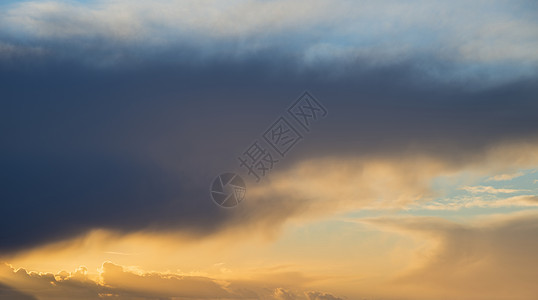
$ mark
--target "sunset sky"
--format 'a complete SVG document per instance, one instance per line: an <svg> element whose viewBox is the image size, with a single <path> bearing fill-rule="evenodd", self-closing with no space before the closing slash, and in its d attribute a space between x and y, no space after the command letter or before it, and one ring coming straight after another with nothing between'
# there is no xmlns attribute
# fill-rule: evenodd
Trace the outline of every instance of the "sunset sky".
<svg viewBox="0 0 538 300"><path fill-rule="evenodd" d="M166 300L200 299L401 300L538 300L538 37L538 2L533 0L447 1L255 0L53 1L1 1L0 11L0 299L39 300L73 299ZM264 142L264 134L283 117L302 138L283 156L264 144L278 161L259 181L238 161L255 141ZM245 197L237 206L222 208L212 200L212 183L222 173L236 173L247 184ZM308 92L326 111L304 127L286 110Z"/></svg>

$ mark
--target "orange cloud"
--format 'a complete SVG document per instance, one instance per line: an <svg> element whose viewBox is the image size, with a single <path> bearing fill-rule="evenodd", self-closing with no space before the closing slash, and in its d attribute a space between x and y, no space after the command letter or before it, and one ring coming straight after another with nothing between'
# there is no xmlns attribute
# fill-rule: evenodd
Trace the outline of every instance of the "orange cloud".
<svg viewBox="0 0 538 300"><path fill-rule="evenodd" d="M273 283L256 280L234 280L224 281L201 276L187 276L173 273L143 272L137 273L132 271L128 271L123 267L110 262L104 262L98 278L92 280L88 277L86 267L81 267L73 272L60 271L56 275L49 273L29 272L23 269L15 269L11 266L6 264L0 264L0 296L8 295L14 299L46 299L118 299L122 300L133 299L265 299L341 299L327 293L306 291L302 291L297 287L282 288L272 285L278 280L272 279ZM293 284L294 279L288 283Z"/></svg>
<svg viewBox="0 0 538 300"><path fill-rule="evenodd" d="M374 225L408 234L424 237L433 242L434 247L417 253L415 267L399 275L388 285L395 293L404 293L402 299L516 299L526 300L534 299L538 293L538 286L534 283L538 275L538 261L536 255L538 248L538 213L533 212L502 216L496 216L466 224L457 223L439 218L426 217L378 218L363 221Z"/></svg>

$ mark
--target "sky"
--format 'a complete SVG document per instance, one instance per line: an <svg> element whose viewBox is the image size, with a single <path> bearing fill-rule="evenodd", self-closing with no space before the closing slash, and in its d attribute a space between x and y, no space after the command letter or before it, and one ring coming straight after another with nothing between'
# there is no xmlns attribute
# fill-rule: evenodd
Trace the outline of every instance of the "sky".
<svg viewBox="0 0 538 300"><path fill-rule="evenodd" d="M305 0L1 1L0 9L0 299L50 300L63 299L178 300L182 299L423 300L459 299L530 300L538 297L538 138L538 3L534 1L395 1ZM229 172L244 181L245 195L232 205L217 204L214 182ZM272 165L257 177L239 159L252 155L253 145L263 146L263 161ZM280 141L285 153L267 143L284 126L292 130ZM224 195L235 195L237 186L224 183ZM311 113L302 120L297 108Z"/></svg>

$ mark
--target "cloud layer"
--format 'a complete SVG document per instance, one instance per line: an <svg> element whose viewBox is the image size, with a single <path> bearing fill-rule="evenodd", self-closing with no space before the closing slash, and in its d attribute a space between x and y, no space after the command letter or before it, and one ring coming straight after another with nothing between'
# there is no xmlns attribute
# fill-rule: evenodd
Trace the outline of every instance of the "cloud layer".
<svg viewBox="0 0 538 300"><path fill-rule="evenodd" d="M145 272L130 271L119 265L109 262L104 262L97 278L93 279L89 277L87 268L82 266L73 272L61 271L56 274L48 273L29 272L21 268L16 270L7 264L0 264L0 278L5 285L0 286L0 297L8 296L18 300L29 299L169 299L283 299L319 300L324 299L342 299L328 293L307 290L301 291L296 287L292 290L281 287L275 287L273 283L269 283L253 280L218 280L201 276L192 276L169 273ZM291 283L281 282L287 286Z"/></svg>
<svg viewBox="0 0 538 300"><path fill-rule="evenodd" d="M87 1L73 2L61 1L27 2L4 4L0 19L0 39L0 56L35 55L80 61L92 66L106 66L151 60L155 61L201 63L216 60L232 60L239 61L265 53L274 53L293 58L298 65L317 66L321 63L346 63L357 59L377 65L393 64L419 57L443 61L443 67L425 66L432 76L451 81L486 75L495 80L504 80L535 74L538 57L533 49L537 47L538 32L535 15L536 4L531 1L506 2L502 1L469 3L465 1L421 1L410 3L393 2L304 0L283 1L158 1L117 1Z"/></svg>
<svg viewBox="0 0 538 300"><path fill-rule="evenodd" d="M0 251L8 253L76 236L98 227L125 233L144 230L183 231L201 238L233 228L277 228L291 218L325 211L339 201L328 201L329 191L313 191L309 186L328 180L342 200L342 208L386 207L399 208L433 196L428 182L433 176L469 168L502 170L535 164L533 156L538 131L536 58L536 20L531 1L492 4L455 2L451 4L424 2L413 4L340 1L335 2L319 1L198 1L170 2L112 1L76 2L47 1L3 4L0 19L0 124L2 146L0 150L2 214L0 221ZM310 90L329 108L329 115L277 169L268 182L249 190L253 196L247 205L234 211L221 211L208 199L208 183L223 170L239 170L235 159L305 88ZM501 163L481 159L501 148L516 145L496 157Z"/></svg>
<svg viewBox="0 0 538 300"><path fill-rule="evenodd" d="M106 228L129 231L150 228L186 229L205 235L227 227L227 220L239 220L263 212L271 216L260 220L282 219L302 209L287 201L289 210L262 209L254 205L245 211L223 212L213 205L207 194L209 184L216 175L226 170L241 170L235 160L266 128L306 86L329 108L329 116L272 172L275 176L302 161L315 161L322 158L341 157L360 160L376 157L380 160L397 161L424 155L452 168L474 165L483 156L499 147L515 144L520 157L503 165L515 164L531 155L538 128L535 80L526 80L476 91L465 86L433 82L413 67L418 61L410 61L403 65L377 68L365 67L358 60L343 73L335 68L323 68L310 72L298 71L279 58L276 66L268 55L247 62L217 64L197 69L186 66L167 66L161 65L109 70L90 70L83 66L47 61L37 66L29 66L23 61L16 71L7 66L0 74L3 83L1 116L2 140L2 196L6 214L1 220L2 228L11 228L0 233L3 250L14 250L76 235L92 228ZM285 192L279 195L268 193L267 198L287 197ZM330 79L332 71L340 73L336 79Z"/></svg>

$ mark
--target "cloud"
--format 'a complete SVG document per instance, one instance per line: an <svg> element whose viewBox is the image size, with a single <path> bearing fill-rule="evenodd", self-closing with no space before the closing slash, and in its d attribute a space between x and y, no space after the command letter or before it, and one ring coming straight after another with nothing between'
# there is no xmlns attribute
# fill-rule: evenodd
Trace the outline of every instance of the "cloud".
<svg viewBox="0 0 538 300"><path fill-rule="evenodd" d="M394 292L404 291L416 294L415 299L450 298L483 299L531 299L538 291L532 280L537 276L538 265L534 257L538 247L538 243L532 237L538 233L538 218L535 212L529 213L491 217L468 224L456 223L438 218L427 217L385 218L371 219L366 222L395 230L433 239L432 248L424 249L417 254L413 267L396 277L391 286Z"/></svg>
<svg viewBox="0 0 538 300"><path fill-rule="evenodd" d="M269 184L254 187L249 192L253 199L250 204L261 210L267 204L286 207L285 211L291 212L300 209L303 213L299 218L308 216L368 209L381 211L425 209L430 210L458 210L463 208L518 207L522 208L535 206L535 195L529 194L497 199L496 195L530 192L524 189L502 189L489 186L467 186L462 188L474 195L454 197L445 194L443 190L435 187L434 183L441 178L451 182L465 176L471 181L500 167L506 169L516 166L514 158L518 157L520 153L529 153L529 158L519 162L526 166L537 165L537 157L524 147L512 145L503 147L494 147L482 153L479 159L471 155L473 161L458 161L448 157L425 154L390 154L386 156L376 155L356 155L335 157L322 156L300 161L291 167L272 176ZM273 195L271 199L265 195Z"/></svg>
<svg viewBox="0 0 538 300"><path fill-rule="evenodd" d="M522 177L520 176L526 175L522 172L518 172L516 173L508 174L504 174L496 175L487 179L486 181L506 181L511 180L515 178Z"/></svg>
<svg viewBox="0 0 538 300"><path fill-rule="evenodd" d="M325 52L342 53L334 44L339 38L340 23L332 23L325 7L339 7L323 0L302 10L303 2L262 1L208 2L227 9L220 10L192 1L180 5L172 1L148 5L141 2L111 2L71 3L50 1L42 3L28 2L3 6L0 40L9 58L0 61L0 127L3 147L0 151L0 175L4 208L0 227L0 252L10 253L80 236L97 228L123 233L146 231L180 231L200 239L225 232L257 230L275 233L290 219L330 213L349 208L384 208L399 209L417 201L426 201L436 194L429 185L432 178L472 168L484 176L506 172L510 166L534 166L538 133L536 76L514 77L507 81L486 84L483 76L454 81L434 76L451 72L454 64L412 48L412 54L395 60L373 59L367 55L334 60L318 59ZM207 195L210 181L220 173L229 169L247 176L237 164L237 158L306 87L328 107L329 117L315 127L285 160L281 161L261 185L249 184L246 204L234 210L220 211ZM406 27L417 7L410 4L381 5L365 3L351 11L360 11L368 24L369 14L392 17L387 34L399 28L424 28L431 21L426 13L416 26ZM297 38L314 23L330 33ZM366 34L370 28L345 26L344 37ZM235 55L260 43L250 42L249 35L266 40L256 51ZM180 45L159 47L150 37L167 41L169 36ZM211 36L210 45L191 43L189 38L204 40L199 31ZM21 54L28 45L47 53L36 56ZM288 29L297 22L305 25L297 32ZM358 52L376 54L380 46L376 47ZM188 38L170 30L192 32ZM429 4L420 11L439 10ZM309 65L299 59L308 52ZM508 74L487 69L484 74ZM107 68L94 67L101 63L111 63ZM343 16L353 22L352 12ZM239 26L243 21L254 27ZM385 27L379 21L371 26ZM204 49L217 52L209 56ZM267 10L271 14L258 19ZM252 8L253 14L241 13ZM279 20L277 28L269 25Z"/></svg>
<svg viewBox="0 0 538 300"><path fill-rule="evenodd" d="M219 171L233 169L249 178L236 164L236 157L266 126L255 119L264 114L278 115L286 105L288 89L261 97L254 104L244 100L256 95L255 91L237 91L230 86L221 91L237 96L224 103L210 99L219 99L218 91L206 96L204 87L184 88L192 94L180 101L172 97L146 98L143 94L166 95L175 81L159 83L149 91L129 91L139 85L134 79L125 88L96 90L79 104L70 102L85 88L65 89L48 96L54 104L38 104L33 91L1 112L10 125L2 157L5 203L13 213L0 219L2 237L11 242L0 244L4 251L15 251L71 238L97 228L126 233L150 230L183 232L198 239L222 233L259 231L274 236L288 220L329 214L352 209L403 209L413 204L431 200L437 193L430 185L435 177L471 170L482 176L508 168L537 165L536 145L531 142L535 133L526 128L537 120L527 112L525 100L515 121L510 114L504 121L514 125L489 136L485 133L477 137L469 131L483 132L480 127L460 128L436 120L431 114L445 115L441 106L424 115L413 110L403 114L397 109L378 109L374 100L362 99L357 103L349 103L346 96L326 97L331 115L294 149L297 154L282 161L262 184L250 183L246 203L231 211L220 211L208 197L208 185ZM521 142L512 138L525 129L529 141ZM94 75L74 73L81 83ZM481 122L494 126L499 120L486 117ZM34 92L50 91L48 85L56 83L46 81L45 85ZM218 131L205 118L209 115L215 124L223 124ZM334 87L321 90L327 93L335 91ZM116 98L117 93L134 97ZM380 115L375 118L367 117L373 112ZM54 231L37 224L48 224ZM33 103L30 109L24 103ZM262 84L262 90L270 90Z"/></svg>
<svg viewBox="0 0 538 300"><path fill-rule="evenodd" d="M292 293L291 293L287 290L283 288L278 288L277 290L276 288L273 295L275 299L282 300L290 300L294 299L294 297Z"/></svg>
<svg viewBox="0 0 538 300"><path fill-rule="evenodd" d="M171 273L139 272L127 271L124 267L106 261L95 279L90 278L85 267L81 267L73 272L60 271L56 275L48 273L29 272L23 269L16 270L12 266L5 264L0 264L0 281L11 286L0 289L4 294L19 297L14 299L132 299L216 299L300 299L304 300L319 299L341 299L322 292L297 292L260 281L250 280L228 280L216 279L200 276L189 276ZM29 295L19 292L20 289ZM295 291L301 287L294 287Z"/></svg>
<svg viewBox="0 0 538 300"><path fill-rule="evenodd" d="M342 300L342 298L340 298L333 296L334 295L318 292L306 292L306 294L309 300Z"/></svg>
<svg viewBox="0 0 538 300"><path fill-rule="evenodd" d="M228 291L224 287L212 280L208 278L188 276L179 276L154 273L139 275L129 272L124 271L123 267L107 262L105 262L102 268L101 279L104 285L108 286L112 286L119 290L126 291L126 294L131 294L148 298L155 297L171 297L204 298L241 298L241 296Z"/></svg>
<svg viewBox="0 0 538 300"><path fill-rule="evenodd" d="M471 193L488 193L492 194L507 193L513 193L520 192L523 190L511 189L507 189L495 188L491 186L467 186L460 189L467 191Z"/></svg>
<svg viewBox="0 0 538 300"><path fill-rule="evenodd" d="M301 1L132 1L49 1L0 4L0 200L0 256L21 258L35 250L37 259L79 254L74 248L141 261L139 248L105 249L106 239L120 243L139 235L138 245L176 249L156 238L173 234L175 242L202 245L207 241L277 237L286 224L368 209L389 212L413 208L444 209L507 207L533 210L538 200L525 187L508 189L476 185L476 179L489 177L493 182L517 177L511 171L538 167L538 97L536 5L530 1L450 2ZM415 237L426 237L438 245L434 252L418 252L417 269L404 274L397 283L440 298L462 298L447 286L459 291L479 277L474 297L528 298L535 290L527 278L537 278L531 252L536 250L534 217L522 217L485 224L462 224L436 219L377 219L370 222ZM72 272L38 273L1 265L0 292L24 299L169 298L179 297L289 299L339 299L331 294L311 290L318 277L294 271L260 273L252 278L215 277L174 272L146 272L107 261L95 278L85 266ZM237 157L271 124L306 87L328 107L329 116L304 134L304 139L257 185L237 164ZM239 173L248 181L247 200L234 209L221 210L209 198L209 183L225 170ZM447 178L473 194L454 199L436 186L438 178ZM512 296L501 290L503 280L517 290ZM93 232L107 232L92 243Z"/></svg>
<svg viewBox="0 0 538 300"><path fill-rule="evenodd" d="M534 195L520 195L507 198L493 199L485 199L481 196L467 197L463 197L446 199L443 201L431 201L423 204L415 205L411 205L409 209L441 210L458 210L466 208L500 208L505 207L530 208L538 206L538 196Z"/></svg>
<svg viewBox="0 0 538 300"><path fill-rule="evenodd" d="M416 55L434 58L456 66L451 70L434 70L429 74L449 81L464 77L468 79L480 75L475 69L486 70L493 64L495 69L510 70L503 75L495 74L498 78L511 79L535 73L530 65L535 65L538 61L535 50L538 38L538 31L528 1L518 1L519 5L509 5L499 0L487 5L481 3L469 4L460 0L449 3L423 1L405 3L390 1L381 2L316 0L270 1L151 1L115 1L67 2L63 1L27 2L4 5L1 16L0 37L16 46L43 46L55 56L85 61L91 66L130 63L148 59L155 60L191 62L217 58L240 59L268 51L291 56L305 64L347 62L358 59L379 64L399 63Z"/></svg>

